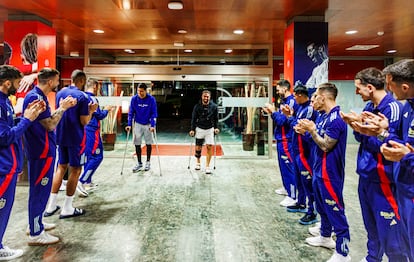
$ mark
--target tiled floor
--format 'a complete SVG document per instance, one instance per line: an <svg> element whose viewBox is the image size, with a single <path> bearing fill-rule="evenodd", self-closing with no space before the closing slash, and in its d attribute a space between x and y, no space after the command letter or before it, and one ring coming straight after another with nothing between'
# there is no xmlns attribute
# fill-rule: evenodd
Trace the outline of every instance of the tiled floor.
<svg viewBox="0 0 414 262"><path fill-rule="evenodd" d="M216 168L211 176L205 174L201 171L193 171L195 158L191 157L190 169L188 169L189 157L160 156L152 158L152 171L144 173L132 173L131 169L136 162L132 157L132 146L128 147L123 173L121 176L122 159L125 143L116 144L115 151L105 151L106 157L94 177L94 181L99 184L99 189L86 198L75 197L74 205L83 208L88 212L84 216L62 220L55 215L44 220L55 223L58 227L50 232L63 239L60 243L44 247L28 247L25 231L27 224L27 201L28 187L21 184L17 187L16 199L9 225L4 241L7 246L24 249L24 256L16 261L189 261L293 261L325 261L331 256L332 250L307 246L303 240L308 236L307 227L298 224L299 214L289 213L278 204L283 198L273 192L282 185L275 159L249 157L238 158L237 154L242 145L223 145L224 151L236 157L216 157ZM366 251L365 243L366 239L361 217L357 193L357 176L355 172L355 157L357 149L356 145L349 145L347 151L346 180L344 194L347 214L351 232L350 254L355 262L363 258ZM62 205L64 192L60 192L58 202ZM159 142L163 142L164 134L159 134Z"/></svg>

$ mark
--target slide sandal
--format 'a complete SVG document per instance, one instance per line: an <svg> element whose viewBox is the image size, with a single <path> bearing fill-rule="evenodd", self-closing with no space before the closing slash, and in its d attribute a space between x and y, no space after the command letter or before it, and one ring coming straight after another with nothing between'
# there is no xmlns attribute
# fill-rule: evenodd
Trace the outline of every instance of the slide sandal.
<svg viewBox="0 0 414 262"><path fill-rule="evenodd" d="M51 212L46 212L45 210L44 215L44 217L48 217L53 215L59 210L60 210L61 207L57 205L55 209Z"/></svg>
<svg viewBox="0 0 414 262"><path fill-rule="evenodd" d="M59 217L60 219L64 219L74 217L80 216L85 214L85 211L83 209L75 208L73 214L66 215L62 215L62 213Z"/></svg>

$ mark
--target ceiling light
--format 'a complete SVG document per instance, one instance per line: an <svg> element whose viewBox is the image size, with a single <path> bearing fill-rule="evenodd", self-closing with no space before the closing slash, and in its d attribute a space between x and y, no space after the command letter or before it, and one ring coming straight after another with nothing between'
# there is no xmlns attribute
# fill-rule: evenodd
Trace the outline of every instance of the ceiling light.
<svg viewBox="0 0 414 262"><path fill-rule="evenodd" d="M70 54L71 57L79 57L79 52L77 51L71 51Z"/></svg>
<svg viewBox="0 0 414 262"><path fill-rule="evenodd" d="M244 30L238 29L237 29L232 32L235 34L236 34L240 35L244 33Z"/></svg>
<svg viewBox="0 0 414 262"><path fill-rule="evenodd" d="M384 35L384 31L378 31L377 34L379 36L383 36Z"/></svg>
<svg viewBox="0 0 414 262"><path fill-rule="evenodd" d="M386 51L388 53L395 53L398 51L394 49Z"/></svg>
<svg viewBox="0 0 414 262"><path fill-rule="evenodd" d="M130 0L123 0L122 3L122 8L125 10L130 10L131 8L131 4Z"/></svg>
<svg viewBox="0 0 414 262"><path fill-rule="evenodd" d="M185 49L184 52L189 53L193 52L193 50L191 49Z"/></svg>
<svg viewBox="0 0 414 262"><path fill-rule="evenodd" d="M132 54L136 52L130 49L124 49L125 52L128 53Z"/></svg>
<svg viewBox="0 0 414 262"><path fill-rule="evenodd" d="M179 29L181 30L178 30L178 33L182 34L186 34L187 32L187 31L183 29Z"/></svg>
<svg viewBox="0 0 414 262"><path fill-rule="evenodd" d="M351 30L344 32L349 35L355 34L359 31L355 30Z"/></svg>
<svg viewBox="0 0 414 262"><path fill-rule="evenodd" d="M346 48L346 50L351 51L366 51L380 46L378 45L356 45Z"/></svg>
<svg viewBox="0 0 414 262"><path fill-rule="evenodd" d="M105 31L100 29L97 29L93 30L93 32L99 34L103 34L104 32Z"/></svg>
<svg viewBox="0 0 414 262"><path fill-rule="evenodd" d="M183 3L180 1L170 1L168 4L168 8L172 10L179 10L183 9Z"/></svg>
<svg viewBox="0 0 414 262"><path fill-rule="evenodd" d="M184 43L182 42L174 42L174 46L177 47L184 47Z"/></svg>
<svg viewBox="0 0 414 262"><path fill-rule="evenodd" d="M228 53L232 53L233 50L231 49L227 49L226 48L225 53L230 54Z"/></svg>

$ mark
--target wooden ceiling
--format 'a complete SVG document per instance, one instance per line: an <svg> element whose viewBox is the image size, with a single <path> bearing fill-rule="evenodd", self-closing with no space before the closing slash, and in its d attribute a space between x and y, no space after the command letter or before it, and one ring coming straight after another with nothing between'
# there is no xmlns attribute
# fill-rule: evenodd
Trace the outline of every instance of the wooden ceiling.
<svg viewBox="0 0 414 262"><path fill-rule="evenodd" d="M24 0L1 0L0 5L0 24L12 17L24 17L28 15L34 15L50 21L57 32L57 56L66 57L74 50L83 55L85 44L169 46L173 47L174 41L184 42L186 46L225 45L229 47L240 45L273 44L273 56L283 57L283 35L288 22L295 17L309 17L305 19L322 19L329 23L329 56L334 57L414 57L414 9L412 0L251 0L181 0L184 6L183 10L168 10L168 0L129 0L132 8L128 10L122 9L122 0ZM367 51L347 51L346 48L358 44L376 44L380 46ZM242 35L232 34L234 29L242 29L246 32ZM94 34L93 29L103 29L105 34ZM358 34L346 35L346 30L357 30ZM0 41L3 41L3 27L0 26ZM394 55L386 52L391 49L398 50ZM179 34L178 29L185 29L187 34ZM383 36L377 33L383 31Z"/></svg>

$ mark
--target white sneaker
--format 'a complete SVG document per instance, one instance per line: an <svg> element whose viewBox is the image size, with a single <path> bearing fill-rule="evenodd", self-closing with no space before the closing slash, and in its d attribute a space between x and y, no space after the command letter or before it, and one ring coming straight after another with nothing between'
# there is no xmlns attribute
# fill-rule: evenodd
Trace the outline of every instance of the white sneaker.
<svg viewBox="0 0 414 262"><path fill-rule="evenodd" d="M211 167L206 167L205 172L207 174L211 174L212 172L210 168Z"/></svg>
<svg viewBox="0 0 414 262"><path fill-rule="evenodd" d="M315 236L313 237L309 237L305 239L305 242L310 245L312 246L323 247L331 249L334 249L336 246L336 244L334 240L330 237Z"/></svg>
<svg viewBox="0 0 414 262"><path fill-rule="evenodd" d="M28 246L36 246L45 245L54 244L60 241L61 240L57 237L49 234L44 231L42 231L42 233L36 236L29 236Z"/></svg>
<svg viewBox="0 0 414 262"><path fill-rule="evenodd" d="M79 196L86 197L88 197L89 194L88 193L81 182L79 180L77 184L76 190L79 194Z"/></svg>
<svg viewBox="0 0 414 262"><path fill-rule="evenodd" d="M66 190L67 180L62 180L61 187L60 185L59 191L65 191Z"/></svg>
<svg viewBox="0 0 414 262"><path fill-rule="evenodd" d="M19 249L11 249L4 245L2 249L0 249L0 261L4 261L14 259L19 257L23 254L23 250Z"/></svg>
<svg viewBox="0 0 414 262"><path fill-rule="evenodd" d="M320 236L320 232L321 224L322 223L318 222L314 224L316 225L312 227L309 227L308 229L309 233L313 236Z"/></svg>
<svg viewBox="0 0 414 262"><path fill-rule="evenodd" d="M282 187L282 188L275 189L275 193L279 195L282 195L287 196L288 194L285 188Z"/></svg>
<svg viewBox="0 0 414 262"><path fill-rule="evenodd" d="M279 203L280 205L281 206L286 207L291 206L296 204L296 200L293 199L288 196L287 196Z"/></svg>
<svg viewBox="0 0 414 262"><path fill-rule="evenodd" d="M84 187L87 192L96 190L97 188L98 190L98 184L96 184L92 182L93 183L87 183L83 184Z"/></svg>
<svg viewBox="0 0 414 262"><path fill-rule="evenodd" d="M200 170L201 168L201 164L199 163L197 163L195 167L195 170Z"/></svg>
<svg viewBox="0 0 414 262"><path fill-rule="evenodd" d="M51 230L55 228L56 228L56 224L52 223L49 223L43 222L44 230L47 231ZM26 234L29 235L30 233L30 228L28 224L26 231Z"/></svg>
<svg viewBox="0 0 414 262"><path fill-rule="evenodd" d="M351 259L350 255L344 256L340 254L335 251L334 253L329 260L326 261L329 262L347 262L351 261Z"/></svg>

